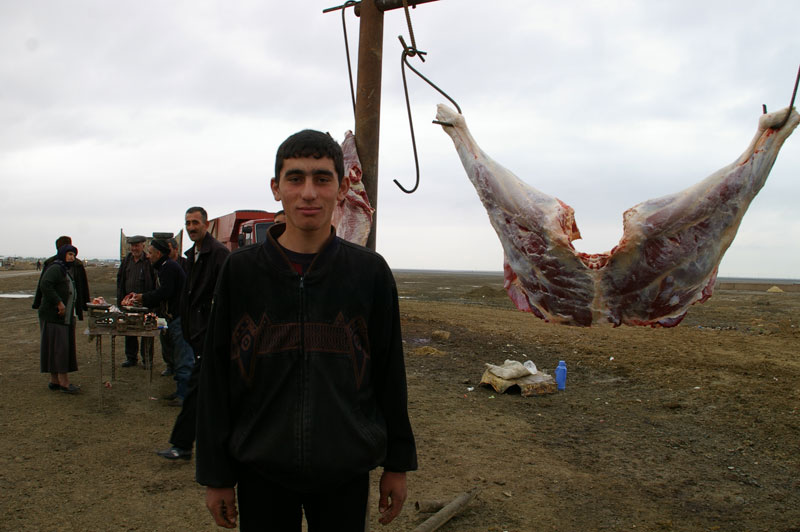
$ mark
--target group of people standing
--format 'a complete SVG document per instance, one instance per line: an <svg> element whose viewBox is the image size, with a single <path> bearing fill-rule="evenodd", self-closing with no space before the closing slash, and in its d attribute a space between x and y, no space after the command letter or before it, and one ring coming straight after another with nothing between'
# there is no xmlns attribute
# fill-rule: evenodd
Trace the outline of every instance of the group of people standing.
<svg viewBox="0 0 800 532"><path fill-rule="evenodd" d="M196 428L196 389L203 349L203 343L209 320L215 282L229 250L208 233L209 221L205 208L194 206L185 212L186 232L194 244L182 258L176 238L152 238L145 253L145 236L128 237L130 251L122 260L117 276L117 302L120 306L123 300L155 310L168 324L161 336L162 354L166 367L162 376L175 376L176 390L167 397L170 405L182 407L174 425L170 439L171 447L157 453L167 459L190 459ZM81 320L91 299L85 267L77 257L78 252L67 235L56 240L57 254L45 261L32 308L38 309L41 335L40 366L42 372L50 374L49 389L73 394L80 393L80 386L69 382L69 373L78 371L75 338L76 320ZM127 367L138 366L140 352L143 363L147 363L145 339L125 335L126 360L120 365Z"/></svg>
<svg viewBox="0 0 800 532"><path fill-rule="evenodd" d="M162 375L173 375L176 382L176 390L167 397L170 405L181 407L170 438L170 447L157 453L166 459L187 459L191 457L196 428L196 394L205 334L209 320L214 289L219 272L229 253L228 249L208 233L209 223L207 212L204 208L195 206L185 212L185 231L194 244L187 252L183 261L174 239L152 239L146 256L143 248L146 238L137 236L129 239L131 250L120 266L117 281L117 302L127 299L134 304L157 310L158 315L167 321L166 334L162 334L162 354L166 367ZM141 349L142 361L146 363L145 345L140 346L136 337L126 337L126 361L121 365L129 367L138 365L137 351Z"/></svg>

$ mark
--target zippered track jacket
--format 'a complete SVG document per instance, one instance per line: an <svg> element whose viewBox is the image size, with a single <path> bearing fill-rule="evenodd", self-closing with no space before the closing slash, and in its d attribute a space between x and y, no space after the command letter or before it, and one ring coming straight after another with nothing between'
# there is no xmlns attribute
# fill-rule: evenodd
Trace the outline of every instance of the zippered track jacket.
<svg viewBox="0 0 800 532"><path fill-rule="evenodd" d="M295 491L311 491L340 482L381 465L388 471L409 471L417 468L415 443L407 412L407 393L396 285L388 265L379 254L335 237L334 233L303 276L295 272L276 240L286 226L271 227L266 243L235 250L222 267L215 292L198 391L197 482L211 487L233 487L241 470L248 470Z"/></svg>

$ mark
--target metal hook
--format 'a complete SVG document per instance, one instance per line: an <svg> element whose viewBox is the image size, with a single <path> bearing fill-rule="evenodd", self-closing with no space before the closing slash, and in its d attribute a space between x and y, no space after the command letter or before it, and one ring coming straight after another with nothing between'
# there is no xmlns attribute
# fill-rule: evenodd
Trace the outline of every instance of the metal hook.
<svg viewBox="0 0 800 532"><path fill-rule="evenodd" d="M416 55L425 60L422 56L426 53L407 46L402 36L398 37L404 49L401 55L401 70L403 82L412 143L412 147L414 155L416 175L416 180L413 188L407 189L395 179L392 181L404 192L411 195L419 186L420 177L419 164L414 131L413 122L408 92L406 75L404 65L409 68L451 102L458 110L460 115L461 110L457 103L448 95L413 67L409 63L407 57Z"/></svg>
<svg viewBox="0 0 800 532"><path fill-rule="evenodd" d="M793 91L786 115L779 125L776 125L770 128L773 129L781 129L788 121L790 117L794 103L798 88L798 84L800 81L800 67L798 67L798 71L795 82ZM767 111L766 105L764 103L762 106L765 115Z"/></svg>
<svg viewBox="0 0 800 532"><path fill-rule="evenodd" d="M404 55L402 59L404 63L409 68L438 92L442 95L455 106L459 114L461 114L461 109L459 105L446 93L431 81L412 66L408 62ZM399 36L399 40L406 49L412 50L414 49L410 49L406 46L402 36ZM414 51L418 54L426 54L426 52Z"/></svg>
<svg viewBox="0 0 800 532"><path fill-rule="evenodd" d="M406 189L397 179L393 179L393 181L404 193L409 194L413 193L418 188L420 179L419 163L416 145L414 129L409 97L407 87L407 81L405 71L403 64L408 65L407 58L410 49L406 46L401 36L400 40L403 45L404 49L401 55L401 71L403 83L410 129L411 138L414 157L416 176L415 185L410 189Z"/></svg>

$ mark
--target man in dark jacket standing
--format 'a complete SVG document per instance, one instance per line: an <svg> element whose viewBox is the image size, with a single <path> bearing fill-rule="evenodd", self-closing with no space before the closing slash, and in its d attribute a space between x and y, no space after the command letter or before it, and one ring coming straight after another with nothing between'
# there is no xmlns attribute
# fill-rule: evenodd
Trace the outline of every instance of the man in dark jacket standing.
<svg viewBox="0 0 800 532"><path fill-rule="evenodd" d="M174 355L174 346L167 331L162 330L160 336L162 357L166 367L161 374L163 376L170 376L174 375L175 364ZM173 237L166 240L169 247L169 258L174 261L180 266L184 273L188 275L189 271L189 263L187 259L181 255L177 240Z"/></svg>
<svg viewBox="0 0 800 532"><path fill-rule="evenodd" d="M130 251L120 265L117 276L117 305L121 305L125 296L130 293L143 293L153 290L155 283L155 275L152 267L144 252L144 244L146 240L145 236L138 235L126 239L130 247ZM134 336L125 336L125 349L126 359L120 366L125 367L137 366L140 341ZM146 360L145 351L147 347L148 338L141 337L141 353L143 364Z"/></svg>
<svg viewBox="0 0 800 532"><path fill-rule="evenodd" d="M167 322L167 330L174 348L174 378L177 384L175 396L173 400L176 406L180 406L186 394L189 379L194 363L194 357L190 346L183 338L181 319L179 312L182 292L185 280L185 274L180 266L174 261L169 258L169 246L165 240L152 239L149 250L149 259L157 274L156 289L147 292L134 294L133 299L135 303L152 309L156 309L159 316L165 318Z"/></svg>
<svg viewBox="0 0 800 532"><path fill-rule="evenodd" d="M182 299L181 313L184 337L191 344L195 358L194 367L189 381L187 393L181 411L176 419L170 439L171 447L157 452L158 455L171 460L181 459L190 460L196 432L196 415L197 385L202 358L204 340L209 321L215 284L223 263L230 253L227 248L208 233L209 226L208 215L204 208L195 206L188 209L185 214L185 230L194 244L186 253L189 270Z"/></svg>
<svg viewBox="0 0 800 532"><path fill-rule="evenodd" d="M396 285L388 266L379 254L337 238L331 223L333 209L349 190L340 146L326 133L306 130L287 138L278 150L272 192L286 212L286 223L270 226L265 244L236 249L225 263L217 284L198 391L197 481L207 487L206 504L218 525L233 529L237 524L236 495L241 513L240 530L299 530L303 512L310 530L364 530L369 488L369 470L382 465L379 502L380 522L386 524L399 514L407 495L406 472L417 468L415 443L407 411L407 393Z"/></svg>

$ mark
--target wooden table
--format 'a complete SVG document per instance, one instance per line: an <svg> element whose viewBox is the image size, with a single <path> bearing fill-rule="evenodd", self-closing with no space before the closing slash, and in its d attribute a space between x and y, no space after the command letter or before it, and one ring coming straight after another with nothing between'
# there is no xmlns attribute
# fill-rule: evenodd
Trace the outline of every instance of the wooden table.
<svg viewBox="0 0 800 532"><path fill-rule="evenodd" d="M101 408L103 404L103 389L105 385L103 379L102 336L109 336L111 344L111 381L116 380L115 341L115 336L132 336L144 338L144 351L141 356L148 371L148 390L152 383L153 373L154 343L154 338L159 336L161 329L119 331L111 329L89 327L84 332L85 335L95 335L96 349L98 361L98 379L100 402Z"/></svg>

